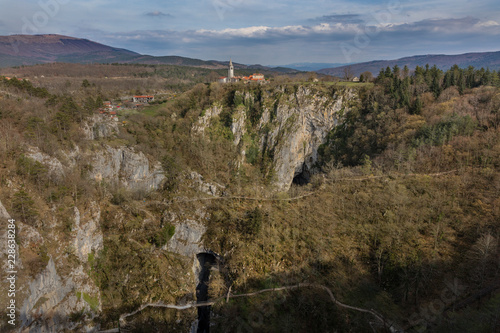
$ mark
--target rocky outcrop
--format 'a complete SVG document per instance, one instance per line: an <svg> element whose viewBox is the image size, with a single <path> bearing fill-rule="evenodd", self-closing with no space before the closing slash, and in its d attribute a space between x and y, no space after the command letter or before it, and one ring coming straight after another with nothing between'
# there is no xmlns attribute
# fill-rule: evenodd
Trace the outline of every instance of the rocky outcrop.
<svg viewBox="0 0 500 333"><path fill-rule="evenodd" d="M74 242L75 253L81 262L87 262L89 254L93 252L96 253L103 247L103 235L99 226L100 220L100 209L96 203L92 202L88 210L86 210L82 217L78 208L74 206L75 220L75 226L73 231L76 235Z"/></svg>
<svg viewBox="0 0 500 333"><path fill-rule="evenodd" d="M213 106L205 110L204 113L193 126L193 133L204 135L205 131L209 126L211 121L212 121L212 118L219 116L222 111L222 106L218 105L213 105Z"/></svg>
<svg viewBox="0 0 500 333"><path fill-rule="evenodd" d="M8 220L12 218L0 200L0 228L1 226L0 235L0 251L1 249L0 256L2 272L1 274L2 280L2 286L5 281L6 277L5 272L9 271L8 267L7 256L9 247L8 246L8 227L7 229ZM16 262L19 263L19 244L16 244ZM6 297L6 295L0 295L0 300L2 297Z"/></svg>
<svg viewBox="0 0 500 333"><path fill-rule="evenodd" d="M24 301L20 310L20 330L28 329L30 333L46 333L77 330L84 332L96 332L98 329L92 321L95 316L95 312L99 310L91 300L95 299L98 305L99 299L99 293L98 289L88 283L88 277L83 271L82 267L71 272L68 277L63 278L58 274L54 260L51 257L46 268L35 280L28 285L28 296ZM76 323L71 323L71 314L77 313L86 314Z"/></svg>
<svg viewBox="0 0 500 333"><path fill-rule="evenodd" d="M68 167L64 167L62 163L56 158L43 153L37 147L30 147L25 155L39 162L47 168L50 175L54 176L59 179L64 176L65 171L76 166L84 160L90 161L90 170L89 174L90 178L98 182L104 181L110 183L120 183L132 190L157 190L160 186L165 178L161 163L157 162L151 164L147 157L141 152L136 152L133 148L122 147L114 148L107 145L103 145L102 149L93 151L83 152L77 146L72 152L60 152L66 161Z"/></svg>
<svg viewBox="0 0 500 333"><path fill-rule="evenodd" d="M48 155L42 152L36 147L29 147L26 156L44 165L48 169L48 173L58 178L64 176L64 168L61 162L56 158Z"/></svg>
<svg viewBox="0 0 500 333"><path fill-rule="evenodd" d="M197 211L194 217L182 217L172 213L166 213L163 219L175 226L175 233L165 246L165 250L196 259L196 254L205 251L202 242L202 238L206 230L206 228L202 222L205 218L205 212Z"/></svg>
<svg viewBox="0 0 500 333"><path fill-rule="evenodd" d="M191 187L202 193L207 194L213 196L220 196L224 195L225 186L215 183L204 182L203 176L198 173L193 171L187 175L187 179L191 181Z"/></svg>
<svg viewBox="0 0 500 333"><path fill-rule="evenodd" d="M89 117L82 127L86 136L87 140L96 140L102 138L108 138L113 136L117 134L119 130L117 121L114 120L106 115L95 114L91 117Z"/></svg>
<svg viewBox="0 0 500 333"><path fill-rule="evenodd" d="M131 190L155 190L159 188L165 177L160 163L156 162L151 166L147 157L141 152L135 152L134 149L125 147L115 148L105 145L103 150L96 152L91 155L92 163L91 161L92 169L90 173L92 178L98 182L103 181L112 183L119 182Z"/></svg>
<svg viewBox="0 0 500 333"><path fill-rule="evenodd" d="M1 201L0 202L0 217L2 220L6 220L10 219L10 215L9 214L3 205Z"/></svg>
<svg viewBox="0 0 500 333"><path fill-rule="evenodd" d="M64 267L65 274L58 273L63 269L55 264L59 262L63 265L60 256L56 259L50 258L45 269L32 280L27 275L19 256L22 251L45 242L42 235L32 226L16 221L16 227L18 243L16 253L16 269L18 274L16 298L18 310L17 328L19 332L46 333L71 331L86 332L98 332L99 326L95 324L94 319L100 311L100 293L81 265L72 268ZM99 232L91 232L92 221L98 223L100 213L98 207L92 206L82 214L81 222L77 223L76 233L82 236L83 246L80 252L84 253L89 249L98 249L102 244L102 236L98 236ZM11 216L0 201L0 217L2 226ZM2 228L1 236L2 244L7 245L6 228ZM5 274L8 270L2 264L2 291L4 286ZM1 256L2 263L6 263L6 249L2 248ZM0 298L2 304L6 304L5 293ZM72 318L76 318L76 322L72 322Z"/></svg>
<svg viewBox="0 0 500 333"><path fill-rule="evenodd" d="M95 180L99 182L104 180L109 183L115 183L119 182L124 186L131 190L155 190L159 188L164 178L163 171L159 162L151 164L147 157L141 152L136 152L133 148L121 147L114 148L104 144L101 149L86 154L91 162L91 169L90 176ZM100 115L93 115L84 123L83 128L88 140L94 140L102 138L109 138L114 136L119 132L118 123L114 120L106 116Z"/></svg>
<svg viewBox="0 0 500 333"><path fill-rule="evenodd" d="M245 107L243 106L239 106L233 115L231 127L231 130L233 134L234 139L234 143L237 147L238 146L242 138L246 133L246 120L247 120Z"/></svg>

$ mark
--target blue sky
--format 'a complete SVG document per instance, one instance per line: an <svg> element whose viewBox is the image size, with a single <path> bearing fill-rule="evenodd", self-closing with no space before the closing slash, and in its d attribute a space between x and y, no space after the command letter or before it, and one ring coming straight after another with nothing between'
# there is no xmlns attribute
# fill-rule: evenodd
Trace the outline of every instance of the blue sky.
<svg viewBox="0 0 500 333"><path fill-rule="evenodd" d="M230 56L237 62L250 64L281 65L298 62L320 62L343 63L395 58L420 54L450 54L500 50L500 5L497 0L472 1L464 0L411 1L407 0L368 1L284 0L267 1L261 0L187 0L183 1L79 0L0 0L0 35L25 33L34 34L54 33L89 39L109 45L151 55L177 55L203 59L227 60Z"/></svg>

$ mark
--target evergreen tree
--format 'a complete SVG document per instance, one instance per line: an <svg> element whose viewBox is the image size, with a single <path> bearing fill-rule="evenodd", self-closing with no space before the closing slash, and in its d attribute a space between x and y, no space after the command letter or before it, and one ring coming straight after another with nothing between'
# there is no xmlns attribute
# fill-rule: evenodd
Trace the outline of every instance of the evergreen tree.
<svg viewBox="0 0 500 333"><path fill-rule="evenodd" d="M392 78L393 76L391 69L388 65L385 70L384 76L387 78Z"/></svg>
<svg viewBox="0 0 500 333"><path fill-rule="evenodd" d="M466 81L465 76L463 72L464 71L460 71L458 79L458 89L460 94L463 95L465 91L466 87Z"/></svg>
<svg viewBox="0 0 500 333"><path fill-rule="evenodd" d="M411 113L417 115L421 113L423 106L423 104L419 96L417 96L415 100L412 108L411 109Z"/></svg>

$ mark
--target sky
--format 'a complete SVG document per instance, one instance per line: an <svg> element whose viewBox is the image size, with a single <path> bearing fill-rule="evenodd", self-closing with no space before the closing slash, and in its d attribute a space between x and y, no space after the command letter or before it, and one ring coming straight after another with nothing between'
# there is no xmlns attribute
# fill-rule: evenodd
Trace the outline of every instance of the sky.
<svg viewBox="0 0 500 333"><path fill-rule="evenodd" d="M125 48L139 53L159 56L176 55L206 60L227 60L231 58L238 63L272 65L282 65L307 62L334 63L352 63L365 61L394 59L406 56L429 54L454 54L500 50L500 2L496 0L421 0L372 0L329 0L184 0L180 1L158 0L0 0L0 35L25 34L59 34L88 39L114 47Z"/></svg>

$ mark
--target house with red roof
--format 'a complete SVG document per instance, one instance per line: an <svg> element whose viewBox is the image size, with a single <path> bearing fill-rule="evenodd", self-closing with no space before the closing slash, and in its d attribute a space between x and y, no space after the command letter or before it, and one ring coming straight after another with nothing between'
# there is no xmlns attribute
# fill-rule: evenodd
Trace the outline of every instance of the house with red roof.
<svg viewBox="0 0 500 333"><path fill-rule="evenodd" d="M154 101L154 96L150 95L140 95L136 96L133 96L133 102L136 103L148 103Z"/></svg>

